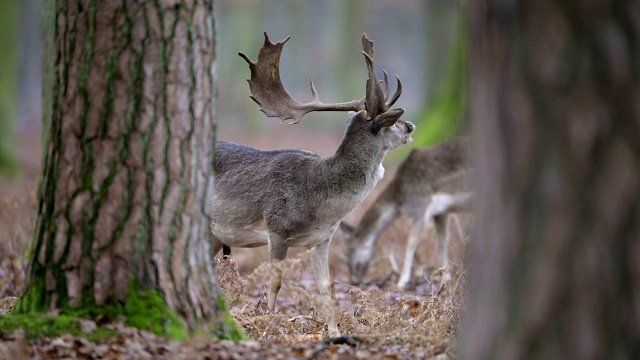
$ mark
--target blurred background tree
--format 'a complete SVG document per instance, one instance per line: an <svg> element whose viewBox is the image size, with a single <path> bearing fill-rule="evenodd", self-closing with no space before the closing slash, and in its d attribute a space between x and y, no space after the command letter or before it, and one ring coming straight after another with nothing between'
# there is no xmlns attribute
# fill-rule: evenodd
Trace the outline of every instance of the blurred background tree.
<svg viewBox="0 0 640 360"><path fill-rule="evenodd" d="M17 30L18 10L18 0L0 0L0 47L2 54L0 57L0 176L6 176L13 177L19 174L19 167L16 152L16 129L17 107L17 83L18 79L17 72L17 46L18 34Z"/></svg>
<svg viewBox="0 0 640 360"><path fill-rule="evenodd" d="M24 132L39 131L41 123L42 93L42 68L43 64L42 49L42 34L40 30L41 17L40 8L42 0L19 0L18 19L18 45L17 57L18 61L17 72L19 79L17 90L19 95L17 104L18 110L18 132Z"/></svg>
<svg viewBox="0 0 640 360"><path fill-rule="evenodd" d="M476 133L477 219L471 242L470 292L461 342L462 358L473 359L639 359L640 352L640 6L638 2L611 0L592 1L534 0L503 2L485 0L471 2L470 113Z"/></svg>
<svg viewBox="0 0 640 360"><path fill-rule="evenodd" d="M435 73L430 78L429 84L434 84L427 89L432 89L433 93L427 92L427 101L422 113L418 118L419 125L414 136L416 146L421 147L429 146L445 140L451 139L459 135L464 126L463 121L466 111L467 95L467 21L465 12L448 9L455 16L453 20L456 29L452 46L444 47L450 50L441 54L431 51L427 51L432 58L447 59L446 63L432 66L433 70L429 74ZM447 6L452 7L456 3L448 2ZM452 44L447 41L447 45Z"/></svg>

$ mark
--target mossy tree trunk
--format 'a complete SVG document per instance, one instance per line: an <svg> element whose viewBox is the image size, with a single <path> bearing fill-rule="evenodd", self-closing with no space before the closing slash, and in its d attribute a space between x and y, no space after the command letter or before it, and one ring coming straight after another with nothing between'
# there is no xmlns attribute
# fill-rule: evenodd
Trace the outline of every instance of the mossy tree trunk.
<svg viewBox="0 0 640 360"><path fill-rule="evenodd" d="M476 166L478 179L477 225L472 243L472 264L469 301L463 329L461 357L472 359L625 359L640 358L640 10L637 2L616 1L527 0L516 2L485 1L471 1L471 116L477 132Z"/></svg>
<svg viewBox="0 0 640 360"><path fill-rule="evenodd" d="M46 147L35 236L31 252L30 281L17 309L22 312L38 312L56 308L65 311L91 306L106 307L115 304L126 306L131 299L156 294L194 330L204 323L223 323L225 315L215 274L204 207L206 198L212 192L215 131L215 34L213 1L107 1L89 0L63 1L49 0L45 5L46 34L53 37L52 53L45 53L44 57L54 56L53 75L44 90L52 96L44 113L49 115L49 138Z"/></svg>

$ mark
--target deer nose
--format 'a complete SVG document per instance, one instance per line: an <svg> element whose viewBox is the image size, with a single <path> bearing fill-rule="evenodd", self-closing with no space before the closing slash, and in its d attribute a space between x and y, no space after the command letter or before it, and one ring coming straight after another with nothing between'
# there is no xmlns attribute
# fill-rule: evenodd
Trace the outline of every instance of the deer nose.
<svg viewBox="0 0 640 360"><path fill-rule="evenodd" d="M412 133L415 129L415 125L412 123L407 121L406 123L406 127L407 127L409 133Z"/></svg>

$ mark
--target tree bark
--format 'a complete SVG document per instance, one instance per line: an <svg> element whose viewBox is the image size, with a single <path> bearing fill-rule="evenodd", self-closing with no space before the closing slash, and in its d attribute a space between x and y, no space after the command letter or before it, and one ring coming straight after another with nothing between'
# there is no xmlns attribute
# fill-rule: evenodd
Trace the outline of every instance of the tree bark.
<svg viewBox="0 0 640 360"><path fill-rule="evenodd" d="M213 1L143 1L51 0L44 4L54 51L44 56L54 56L53 73L43 91L51 93L48 110L49 138L46 147L35 236L31 251L30 281L18 309L25 312L80 308L90 306L103 307L113 303L127 304L133 295L156 293L193 329L210 322L222 324L225 316L216 279L204 206L213 184L213 155L215 139L215 35Z"/></svg>
<svg viewBox="0 0 640 360"><path fill-rule="evenodd" d="M471 116L477 132L476 162L478 194L477 223L472 248L472 267L470 271L470 297L464 322L461 354L463 358L627 359L640 358L640 10L637 2L616 1L527 0L516 2L485 1L471 1Z"/></svg>

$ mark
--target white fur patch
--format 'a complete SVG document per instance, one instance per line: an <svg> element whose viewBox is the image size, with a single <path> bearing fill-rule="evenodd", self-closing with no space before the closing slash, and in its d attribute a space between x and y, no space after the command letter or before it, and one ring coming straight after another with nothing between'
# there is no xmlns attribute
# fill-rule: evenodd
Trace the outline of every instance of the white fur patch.
<svg viewBox="0 0 640 360"><path fill-rule="evenodd" d="M374 185L380 180L383 178L385 171L385 169L382 164L378 167L374 180Z"/></svg>
<svg viewBox="0 0 640 360"><path fill-rule="evenodd" d="M450 211L452 208L460 206L468 202L471 196L471 193L459 193L455 194L445 193L437 193L432 196L430 204L427 211L427 222L431 217L443 214Z"/></svg>

